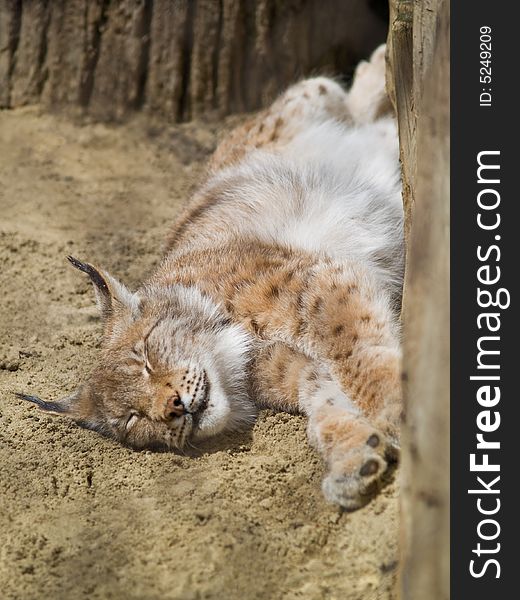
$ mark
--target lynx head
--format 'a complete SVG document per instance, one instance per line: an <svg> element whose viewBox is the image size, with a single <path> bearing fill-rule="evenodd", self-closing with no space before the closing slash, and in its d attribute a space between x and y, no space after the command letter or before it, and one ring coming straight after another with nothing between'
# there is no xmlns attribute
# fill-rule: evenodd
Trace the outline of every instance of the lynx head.
<svg viewBox="0 0 520 600"><path fill-rule="evenodd" d="M88 274L93 284L104 324L104 338L100 361L87 382L77 388L71 395L56 402L47 402L33 396L18 393L19 397L37 404L43 411L70 417L82 425L137 448L163 446L181 448L191 439L202 439L226 430L237 429L254 419L255 411L246 391L246 371L251 341L245 330L233 323L221 308L196 288L177 285L147 285L134 294L109 274L91 265L68 257L73 266Z"/></svg>

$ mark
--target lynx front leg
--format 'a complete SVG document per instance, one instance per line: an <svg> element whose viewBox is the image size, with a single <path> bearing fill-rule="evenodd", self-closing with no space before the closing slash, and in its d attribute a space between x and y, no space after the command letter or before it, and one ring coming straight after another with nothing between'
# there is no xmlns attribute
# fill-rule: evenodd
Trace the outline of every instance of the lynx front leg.
<svg viewBox="0 0 520 600"><path fill-rule="evenodd" d="M352 401L342 390L323 365L283 344L278 343L267 346L259 353L254 366L253 376L254 392L259 402L266 406L297 412L302 412L308 416L308 435L310 443L318 450L325 460L328 470L324 479L322 488L326 499L353 511L364 505L379 491L386 481L389 472L398 459L398 449L383 433L366 421Z"/></svg>
<svg viewBox="0 0 520 600"><path fill-rule="evenodd" d="M392 440L370 423L358 413L345 410L342 406L343 402L334 400L345 396L337 387L338 391L334 399L330 396L323 402L323 389L307 398L309 417L308 431L310 442L325 457L328 467L328 472L323 480L322 487L325 497L330 501L338 504L350 510L354 510L363 506L386 484L399 459L399 450Z"/></svg>
<svg viewBox="0 0 520 600"><path fill-rule="evenodd" d="M327 360L331 374L335 377L365 418L397 444L398 444L402 407L401 368L401 354L398 328L395 315L391 309L389 297L361 266L337 266L323 271L313 281L312 291L306 299L306 324L305 331L306 341L315 354Z"/></svg>

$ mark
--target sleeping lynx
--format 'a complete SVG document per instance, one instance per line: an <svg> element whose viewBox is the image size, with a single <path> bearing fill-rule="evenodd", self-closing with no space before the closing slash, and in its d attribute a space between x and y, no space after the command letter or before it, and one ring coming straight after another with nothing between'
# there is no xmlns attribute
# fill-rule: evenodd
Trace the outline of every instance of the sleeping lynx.
<svg viewBox="0 0 520 600"><path fill-rule="evenodd" d="M329 500L352 510L364 505L380 488L398 457L398 433L401 408L399 327L398 318L403 266L403 237L396 131L384 90L384 46L376 50L369 61L359 65L349 94L332 80L320 77L295 84L268 109L231 133L211 158L207 180L171 231L167 253L155 273L134 293L104 271L70 257L71 263L91 277L104 323L104 343L100 361L89 380L68 397L54 403L19 394L45 411L70 416L81 424L138 448L159 445L181 449L187 442L251 425L259 405L308 415L308 438L327 464L322 490Z"/></svg>

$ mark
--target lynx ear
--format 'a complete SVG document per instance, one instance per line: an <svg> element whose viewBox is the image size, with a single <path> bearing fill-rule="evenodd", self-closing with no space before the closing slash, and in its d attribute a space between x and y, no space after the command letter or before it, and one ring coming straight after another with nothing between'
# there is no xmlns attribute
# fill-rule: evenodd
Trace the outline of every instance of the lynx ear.
<svg viewBox="0 0 520 600"><path fill-rule="evenodd" d="M109 432L96 401L95 395L89 382L81 385L71 394L57 401L45 401L36 396L15 392L16 397L34 404L41 410L47 414L69 417L82 427L98 431L100 433L107 435Z"/></svg>
<svg viewBox="0 0 520 600"><path fill-rule="evenodd" d="M73 392L69 395L57 401L45 401L36 396L15 392L14 393L18 398L35 404L40 410L48 414L68 417L73 420L82 427L94 430L106 435L110 432L107 429L106 424L99 406L98 407L96 396L91 385L88 382L81 385Z"/></svg>
<svg viewBox="0 0 520 600"><path fill-rule="evenodd" d="M114 311L121 307L125 307L131 310L132 312L138 308L138 298L132 293L121 283L107 273L98 269L89 263L84 263L71 256L66 257L72 265L79 270L88 274L93 284L96 296L97 302L104 320L106 320L113 315Z"/></svg>
<svg viewBox="0 0 520 600"><path fill-rule="evenodd" d="M39 409L46 413L64 416L67 416L74 419L83 419L80 408L80 401L82 390L82 386L81 386L71 394L57 401L48 402L43 400L36 396L15 392L14 395L23 400L31 402L39 407Z"/></svg>

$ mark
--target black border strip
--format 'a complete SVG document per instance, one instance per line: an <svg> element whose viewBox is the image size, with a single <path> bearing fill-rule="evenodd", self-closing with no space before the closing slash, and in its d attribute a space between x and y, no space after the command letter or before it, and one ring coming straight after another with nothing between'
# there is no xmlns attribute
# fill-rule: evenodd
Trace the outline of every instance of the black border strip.
<svg viewBox="0 0 520 600"><path fill-rule="evenodd" d="M516 181L520 170L517 158L520 152L514 145L518 129L516 88L519 70L515 50L520 31L514 15L506 10L514 5L478 0L451 3L451 542L451 599L456 600L498 599L516 597L518 584L512 579L520 574L515 541L519 521L514 487L518 478L516 458L520 453L514 443L520 436L516 431L520 401L515 375L520 369L517 360L518 319L515 313L516 307L520 233L516 214L520 199ZM481 63L481 28L491 27L491 63L487 66ZM499 299L502 306L488 307L478 306L478 287ZM475 462L482 464L487 453L489 463L499 467L500 471L471 471L470 455L475 453ZM478 183L478 153L491 151L501 154L481 154L482 163L500 165L499 170L481 170L481 179L489 180ZM477 449L477 433L487 441L500 442L500 449ZM479 338L481 347L501 354L481 354L481 364L500 368L478 368ZM480 192L481 203L491 205L493 197L500 200L496 209L484 210L477 205ZM495 279L500 268L500 280L493 284L478 282L478 269L487 265L489 269L480 270L481 279ZM484 230L477 222L479 211L484 225L494 224L500 214L500 224L494 229ZM491 92L490 106L481 106L481 93ZM470 380L472 376L484 377L499 376L500 380L486 379ZM500 401L491 406L496 395L495 386L500 388ZM481 304L486 304L488 296L481 293ZM498 289L507 290L511 300L507 309L507 294ZM492 74L490 83L485 77L487 69ZM498 316L486 318L478 315L491 313ZM483 427L496 431L481 432L479 423ZM487 492L478 477L490 488ZM488 384L492 395L485 395ZM492 333L488 327L500 327ZM478 493L468 493L468 490L482 490ZM491 335L499 339L483 339ZM489 182L500 178L500 183ZM479 388L482 402L478 401Z"/></svg>

